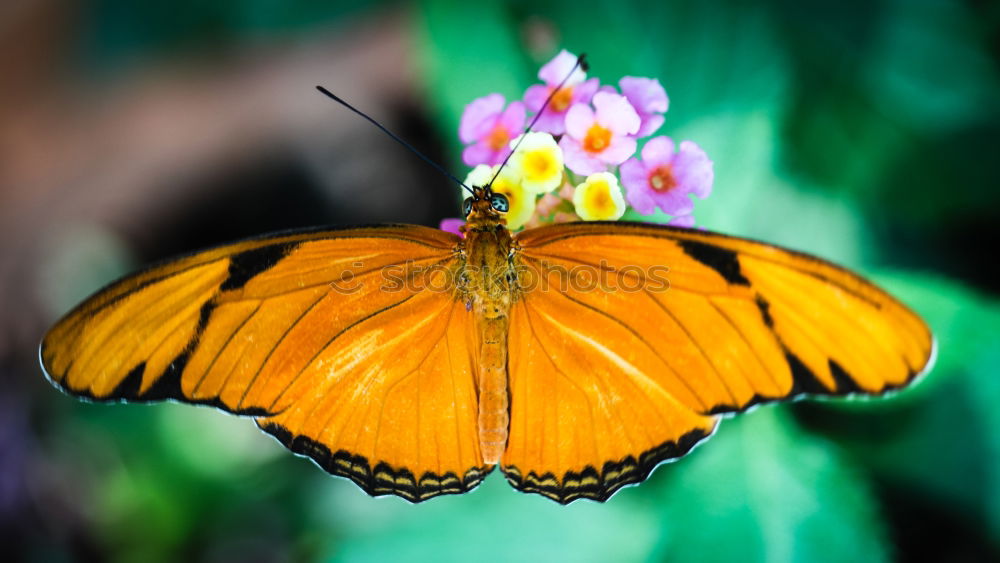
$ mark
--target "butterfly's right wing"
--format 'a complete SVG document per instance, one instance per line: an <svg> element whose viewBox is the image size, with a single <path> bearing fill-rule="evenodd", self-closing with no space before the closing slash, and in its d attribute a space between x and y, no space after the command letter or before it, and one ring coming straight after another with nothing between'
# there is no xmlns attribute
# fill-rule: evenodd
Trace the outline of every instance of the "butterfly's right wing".
<svg viewBox="0 0 1000 563"><path fill-rule="evenodd" d="M926 369L933 356L933 338L924 321L898 301L858 275L817 258L755 241L697 230L624 222L550 225L517 234L519 283L524 289L510 313L509 365L511 397L510 433L501 468L515 487L566 502L582 497L603 500L623 485L642 481L658 463L681 456L713 430L717 414L742 411L758 403L782 400L801 395L878 394L905 386Z"/></svg>
<svg viewBox="0 0 1000 563"><path fill-rule="evenodd" d="M457 237L439 230L412 226L388 226L281 234L232 244L164 263L111 284L64 317L46 335L41 348L42 364L53 383L72 394L95 400L153 401L167 399L212 405L235 413L255 416L259 425L296 453L307 455L329 472L350 478L370 494L395 494L414 501L445 493L465 492L476 485L491 468L483 465L478 442L470 317L452 292Z"/></svg>

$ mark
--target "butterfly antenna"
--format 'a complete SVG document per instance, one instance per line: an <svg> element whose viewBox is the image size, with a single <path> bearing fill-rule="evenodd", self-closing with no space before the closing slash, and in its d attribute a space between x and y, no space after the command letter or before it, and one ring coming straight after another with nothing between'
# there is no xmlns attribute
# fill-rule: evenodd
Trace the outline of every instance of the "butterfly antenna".
<svg viewBox="0 0 1000 563"><path fill-rule="evenodd" d="M316 86L319 91L365 119L377 127L383 132L429 164L450 179L470 193L474 191L455 176L446 170L440 165L422 153L410 144L389 130L374 119L331 92L322 86Z"/></svg>
<svg viewBox="0 0 1000 563"><path fill-rule="evenodd" d="M589 66L585 59L586 54L581 54L573 67L556 87L550 93L542 105L534 118L525 129L524 133L520 136L512 149L504 159L491 180L488 185L491 186L517 149L525 137L532 129L554 97L562 88L575 71L580 68L586 72L589 70Z"/></svg>

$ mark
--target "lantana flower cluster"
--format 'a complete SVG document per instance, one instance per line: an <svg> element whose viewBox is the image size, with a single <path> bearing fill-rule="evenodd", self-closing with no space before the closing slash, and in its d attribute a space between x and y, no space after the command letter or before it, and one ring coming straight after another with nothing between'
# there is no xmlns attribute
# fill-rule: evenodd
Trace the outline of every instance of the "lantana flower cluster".
<svg viewBox="0 0 1000 563"><path fill-rule="evenodd" d="M464 182L470 186L485 186L493 180L492 191L506 195L511 206L504 216L511 230L551 223L578 220L619 220L629 207L642 215L652 215L658 210L670 216L668 224L685 227L694 226L692 195L703 199L712 192L713 163L695 142L687 140L677 143L668 136L653 136L663 124L670 100L657 79L625 76L616 85L602 85L576 65L578 57L564 50L541 68L538 75L542 83L529 86L522 99L509 102L498 92L473 100L464 110L458 134L464 144L463 161L472 168ZM457 233L462 220L446 219L441 228ZM532 130L521 137L527 124L538 116ZM509 162L499 169L509 154Z"/></svg>

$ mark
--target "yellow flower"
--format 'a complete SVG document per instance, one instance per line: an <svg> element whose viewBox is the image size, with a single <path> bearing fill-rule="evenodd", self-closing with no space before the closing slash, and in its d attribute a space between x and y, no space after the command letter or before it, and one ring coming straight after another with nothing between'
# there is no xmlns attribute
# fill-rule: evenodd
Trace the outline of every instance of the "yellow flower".
<svg viewBox="0 0 1000 563"><path fill-rule="evenodd" d="M536 195L524 189L521 178L508 165L494 181L491 187L492 191L506 196L509 203L509 210L501 215L507 220L507 227L512 230L520 229L531 217L535 207ZM496 173L498 166L490 166L483 164L475 167L468 175L465 181L466 185L481 187L486 186Z"/></svg>
<svg viewBox="0 0 1000 563"><path fill-rule="evenodd" d="M521 184L526 191L535 195L552 191L562 183L564 166L562 150L550 134L539 132L533 132L526 134L511 158L508 166L516 171L522 178ZM511 142L512 149L520 137Z"/></svg>
<svg viewBox="0 0 1000 563"><path fill-rule="evenodd" d="M573 203L577 214L581 218L588 221L607 220L617 220L625 213L626 205L616 176L607 172L600 172L588 176L584 182L577 187L573 195Z"/></svg>

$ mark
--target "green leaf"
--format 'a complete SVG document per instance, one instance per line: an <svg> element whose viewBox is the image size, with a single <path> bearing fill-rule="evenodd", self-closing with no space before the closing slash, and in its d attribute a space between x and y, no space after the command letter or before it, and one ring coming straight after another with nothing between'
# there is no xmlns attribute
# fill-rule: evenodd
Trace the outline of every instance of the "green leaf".
<svg viewBox="0 0 1000 563"><path fill-rule="evenodd" d="M786 58L775 38L772 23L759 7L731 1L723 10L716 4L701 2L660 2L608 3L583 9L574 1L553 2L539 10L550 18L563 37L562 46L587 52L591 61L591 76L601 77L602 84L615 84L622 75L638 75L658 78L667 90L671 103L661 134L673 135L673 129L699 116L733 112L759 111L763 108L781 109L790 83ZM599 13L600 26L595 28L595 13Z"/></svg>
<svg viewBox="0 0 1000 563"><path fill-rule="evenodd" d="M1000 539L1000 411L996 408L1000 401L1000 303L994 298L988 298L945 278L924 274L887 272L874 279L910 306L928 322L937 340L937 362L923 380L887 401L861 401L828 404L823 408L841 416L852 410L858 418L839 427L827 424L827 428L853 449L863 463L867 464L883 481L901 489L916 491L984 533Z"/></svg>
<svg viewBox="0 0 1000 563"><path fill-rule="evenodd" d="M872 3L870 17L857 18L857 6L850 3L824 2L826 13L817 18L813 7L789 3L777 21L786 23L799 86L787 109L781 153L783 163L830 192L846 194L864 203L885 222L916 222L925 229L945 223L961 223L971 207L998 202L991 157L997 150L998 109L994 102L1000 78L991 59L986 24L976 21L975 8L965 3L930 0L889 0ZM941 186L961 186L942 195Z"/></svg>
<svg viewBox="0 0 1000 563"><path fill-rule="evenodd" d="M624 499L614 499L604 504L585 501L563 506L537 495L520 493L509 487L498 472L491 475L480 488L466 495L435 499L419 505L411 505L398 498L372 500L359 491L342 490L326 503L331 507L331 516L340 512L338 526L349 534L345 541L329 547L339 561L380 561L400 559L411 561L462 562L477 559L493 561L638 561L647 559L660 533L655 516L656 507L636 505ZM343 522L343 514L364 514L366 524Z"/></svg>
<svg viewBox="0 0 1000 563"><path fill-rule="evenodd" d="M415 22L418 39L418 55L433 111L446 140L450 141L457 164L461 146L457 135L459 122L465 106L477 98L496 92L503 94L508 101L520 99L537 70L528 66L518 42L515 24L503 3L488 1L472 3L456 3L443 0L427 0L421 3Z"/></svg>
<svg viewBox="0 0 1000 563"><path fill-rule="evenodd" d="M670 466L663 492L655 501L660 505L665 532L656 559L675 561L887 561L886 534L865 480L836 448L797 429L781 408L764 407L754 412L722 423L717 435L689 457Z"/></svg>

